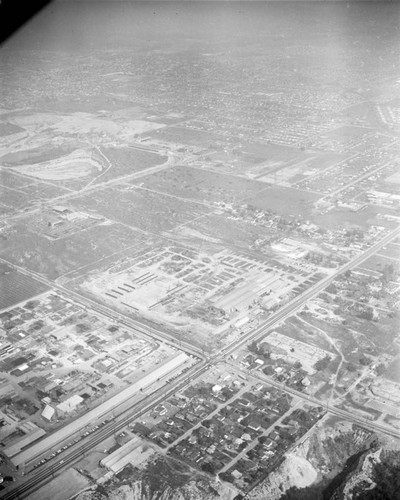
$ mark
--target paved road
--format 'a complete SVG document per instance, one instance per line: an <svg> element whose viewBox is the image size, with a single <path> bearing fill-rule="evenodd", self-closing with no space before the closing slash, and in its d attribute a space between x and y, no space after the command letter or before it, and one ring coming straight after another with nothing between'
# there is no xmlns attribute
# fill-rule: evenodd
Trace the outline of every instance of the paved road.
<svg viewBox="0 0 400 500"><path fill-rule="evenodd" d="M201 376L207 369L219 361L223 361L235 350L264 335L269 330L291 315L308 301L319 293L340 274L357 266L400 234L400 227L398 227L364 252L344 265L333 274L325 278L288 303L260 325L239 340L227 346L217 353L206 358L192 348L186 351L202 358L201 365L190 373L183 374L167 388L162 389L160 396L146 407L138 412L137 408L128 410L125 417L112 423L105 429L99 429L93 436L92 440L85 440L73 451L63 456L63 463L48 464L45 468L40 468L21 485L1 496L6 500L22 498L43 482L48 481L57 472L77 461L83 454L88 452L107 437L112 435L152 407ZM134 320L129 319L105 306L101 306L97 303L68 290L24 269L14 266L26 274L32 275L37 279L43 280L50 286L59 290L64 294L68 294L76 300L104 314L146 334L164 338L165 333ZM352 413L325 404L312 396L306 395L267 378L268 383L311 403L326 407L329 412L375 431L383 432L394 437L400 438L400 432L377 423L369 421Z"/></svg>

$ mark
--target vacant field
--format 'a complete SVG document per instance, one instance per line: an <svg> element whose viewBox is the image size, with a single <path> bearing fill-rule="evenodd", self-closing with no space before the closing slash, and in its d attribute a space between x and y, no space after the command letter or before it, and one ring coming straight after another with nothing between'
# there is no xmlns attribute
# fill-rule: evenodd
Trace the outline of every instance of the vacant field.
<svg viewBox="0 0 400 500"><path fill-rule="evenodd" d="M400 384L400 358L399 356L393 360L389 365L383 376L386 378L395 382L399 382Z"/></svg>
<svg viewBox="0 0 400 500"><path fill-rule="evenodd" d="M20 190L11 189L4 187L0 187L0 195L1 203L11 208L16 209L26 206L30 202L30 198L27 194Z"/></svg>
<svg viewBox="0 0 400 500"><path fill-rule="evenodd" d="M11 135L16 133L23 132L24 129L16 125L6 122L1 122L0 125L0 137Z"/></svg>
<svg viewBox="0 0 400 500"><path fill-rule="evenodd" d="M112 166L99 177L98 182L102 182L144 170L163 163L167 160L167 157L151 152L129 147L111 148L102 147L101 150Z"/></svg>
<svg viewBox="0 0 400 500"><path fill-rule="evenodd" d="M109 218L140 229L154 233L158 233L170 230L179 225L190 221L209 212L209 209L202 205L181 200L173 197L134 188L133 186L128 189L124 186L116 186L105 189L94 194L74 201L80 208L92 210Z"/></svg>
<svg viewBox="0 0 400 500"><path fill-rule="evenodd" d="M252 196L266 188L264 183L253 181L230 175L222 174L194 168L178 166L171 169L155 173L146 177L138 179L132 181L133 184L139 184L146 188L176 196L200 201L213 202L217 201L226 202L239 202L247 197Z"/></svg>
<svg viewBox="0 0 400 500"><path fill-rule="evenodd" d="M360 265L360 269L365 270L369 270L377 272L382 272L386 264L387 265L392 265L398 274L400 271L400 262L395 260L391 258L387 258L380 255L374 255L369 258Z"/></svg>
<svg viewBox="0 0 400 500"><path fill-rule="evenodd" d="M286 320L284 324L276 329L276 331L281 333L294 339L299 340L308 344L327 351L331 351L335 355L337 354L331 343L327 339L325 335L319 330L313 326L306 323L295 316L292 316Z"/></svg>
<svg viewBox="0 0 400 500"><path fill-rule="evenodd" d="M191 146L203 147L204 148L214 147L217 141L224 141L224 137L210 132L180 127L175 127L166 127L162 129L144 133L146 137L148 136L158 140L163 141Z"/></svg>
<svg viewBox="0 0 400 500"><path fill-rule="evenodd" d="M17 189L28 185L34 182L33 180L27 177L20 175L15 174L10 170L4 168L0 170L0 184L5 187Z"/></svg>
<svg viewBox="0 0 400 500"><path fill-rule="evenodd" d="M29 500L67 500L75 496L81 491L91 485L90 484L89 480L74 469L70 468L62 473L54 479L40 488L40 489L30 494L26 499Z"/></svg>
<svg viewBox="0 0 400 500"><path fill-rule="evenodd" d="M388 244L388 245L384 247L379 250L379 255L381 255L395 260L400 261L400 245L396 244Z"/></svg>
<svg viewBox="0 0 400 500"><path fill-rule="evenodd" d="M230 247L248 250L254 243L258 239L263 238L267 239L271 236L271 232L269 228L260 227L243 221L229 219L224 216L211 214L198 220L187 223L184 227L180 227L175 236L185 240L190 244L197 239L199 245L203 244L201 240L207 241L211 243L223 244Z"/></svg>
<svg viewBox="0 0 400 500"><path fill-rule="evenodd" d="M348 362L357 364L361 356L366 355L374 356L391 346L394 339L393 327L396 322L384 318L378 323L346 315L347 325L334 324L321 320L307 313L301 316L308 322L326 333L336 344L345 357Z"/></svg>
<svg viewBox="0 0 400 500"><path fill-rule="evenodd" d="M41 182L34 182L26 186L22 187L21 190L28 194L31 198L38 199L44 199L49 200L67 193L67 192L64 188Z"/></svg>
<svg viewBox="0 0 400 500"><path fill-rule="evenodd" d="M301 213L305 218L312 214L313 203L319 199L320 195L313 193L298 190L290 188L274 186L263 191L246 199L247 202L257 208L272 211L284 216L292 215L293 216L297 216Z"/></svg>
<svg viewBox="0 0 400 500"><path fill-rule="evenodd" d="M6 260L17 264L52 279L74 270L80 268L140 242L142 237L133 230L118 224L98 225L65 238L50 242L47 238L30 231L29 224L25 225L21 223L10 228L5 235L6 239L2 241L2 248L0 256Z"/></svg>
<svg viewBox="0 0 400 500"><path fill-rule="evenodd" d="M35 183L16 189L8 188L0 185L0 198L2 205L6 206L13 210L17 210L29 206L33 203L46 199L51 199L66 193L66 191L61 188L42 183Z"/></svg>
<svg viewBox="0 0 400 500"><path fill-rule="evenodd" d="M389 213L393 214L393 211L387 210L374 206L368 206L358 212L354 212L346 208L335 208L326 213L320 214L316 212L312 219L315 224L328 229L349 228L359 227L364 230L368 229L372 225L388 227L389 228L393 228L397 226L396 222L386 220L377 216L380 214Z"/></svg>
<svg viewBox="0 0 400 500"><path fill-rule="evenodd" d="M13 209L4 205L0 204L0 216L7 214L10 214L13 210Z"/></svg>
<svg viewBox="0 0 400 500"><path fill-rule="evenodd" d="M332 130L324 134L325 137L332 139L346 142L363 137L364 136L371 133L371 129L361 127L353 126L345 126Z"/></svg>
<svg viewBox="0 0 400 500"><path fill-rule="evenodd" d="M0 290L0 310L6 308L23 301L48 290L48 287L32 278L31 278L16 271L6 264L0 263L0 279L1 283Z"/></svg>
<svg viewBox="0 0 400 500"><path fill-rule="evenodd" d="M242 143L242 147L240 155L244 157L256 157L261 159L265 162L281 162L285 163L296 158L296 161L301 161L307 157L307 153L298 149L286 146L269 143L270 144L260 143Z"/></svg>

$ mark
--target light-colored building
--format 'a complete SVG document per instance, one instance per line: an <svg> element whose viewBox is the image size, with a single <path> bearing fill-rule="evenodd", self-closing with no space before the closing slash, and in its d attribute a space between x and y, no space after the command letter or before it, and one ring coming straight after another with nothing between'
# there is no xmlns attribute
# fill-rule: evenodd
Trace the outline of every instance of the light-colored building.
<svg viewBox="0 0 400 500"><path fill-rule="evenodd" d="M47 421L50 422L53 418L55 415L55 410L52 406L48 405L47 404L41 414L41 417Z"/></svg>
<svg viewBox="0 0 400 500"><path fill-rule="evenodd" d="M61 416L68 414L76 410L77 408L84 400L81 396L77 395L74 395L69 398L58 405L56 407L58 414Z"/></svg>
<svg viewBox="0 0 400 500"><path fill-rule="evenodd" d="M2 450L2 453L6 456L10 458L20 453L22 449L28 446L46 434L43 428L35 427L23 436L19 437Z"/></svg>
<svg viewBox="0 0 400 500"><path fill-rule="evenodd" d="M136 467L147 460L154 452L154 450L147 447L143 449L141 440L137 436L100 461L100 464L115 474L121 471L126 465L131 464Z"/></svg>

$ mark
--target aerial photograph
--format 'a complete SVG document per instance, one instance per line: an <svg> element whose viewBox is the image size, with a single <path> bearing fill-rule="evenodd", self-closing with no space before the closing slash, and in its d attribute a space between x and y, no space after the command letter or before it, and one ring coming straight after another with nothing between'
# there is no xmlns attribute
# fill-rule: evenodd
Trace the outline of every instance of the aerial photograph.
<svg viewBox="0 0 400 500"><path fill-rule="evenodd" d="M0 45L0 500L400 500L400 3L396 0L48 0L16 27L11 24Z"/></svg>

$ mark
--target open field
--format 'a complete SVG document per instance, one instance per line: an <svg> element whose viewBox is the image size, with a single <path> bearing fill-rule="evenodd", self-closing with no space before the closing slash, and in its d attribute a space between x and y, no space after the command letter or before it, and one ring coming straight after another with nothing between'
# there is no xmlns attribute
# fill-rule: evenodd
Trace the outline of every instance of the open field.
<svg viewBox="0 0 400 500"><path fill-rule="evenodd" d="M0 310L8 307L44 292L48 289L46 286L32 278L21 274L10 267L10 266L0 263L0 278L1 282L0 291Z"/></svg>
<svg viewBox="0 0 400 500"><path fill-rule="evenodd" d="M0 198L2 205L9 207L11 211L16 211L23 208L27 208L46 199L51 199L66 193L64 189L44 183L34 182L29 184L23 185L18 188L11 188L0 186Z"/></svg>
<svg viewBox="0 0 400 500"><path fill-rule="evenodd" d="M14 174L10 169L2 168L0 171L0 185L5 187L17 189L26 186L35 182L35 181L27 177L20 175Z"/></svg>
<svg viewBox="0 0 400 500"><path fill-rule="evenodd" d="M310 152L305 154L305 157L296 158L286 163L281 167L276 167L268 170L263 174L257 176L257 179L262 181L287 185L301 185L302 181L327 169L344 159L343 155L332 153L319 154Z"/></svg>
<svg viewBox="0 0 400 500"><path fill-rule="evenodd" d="M315 347L336 353L332 345L321 331L311 325L306 323L296 316L292 316L287 319L283 325L276 328L276 331L284 334L296 340L299 340Z"/></svg>
<svg viewBox="0 0 400 500"><path fill-rule="evenodd" d="M175 144L180 144L190 146L194 146L206 149L210 147L214 147L216 142L225 140L223 136L213 133L195 129L191 129L183 127L176 127L172 126L144 133L145 137L150 137L154 139Z"/></svg>
<svg viewBox="0 0 400 500"><path fill-rule="evenodd" d="M400 356L398 356L390 363L385 372L383 376L388 379L395 382L400 383Z"/></svg>
<svg viewBox="0 0 400 500"><path fill-rule="evenodd" d="M11 123L5 122L0 122L0 137L8 136L16 133L23 132L24 129Z"/></svg>
<svg viewBox="0 0 400 500"><path fill-rule="evenodd" d="M393 266L398 274L400 271L400 261L380 255L374 255L369 258L360 265L360 269L365 270L372 270L370 271L381 273L386 265Z"/></svg>
<svg viewBox="0 0 400 500"><path fill-rule="evenodd" d="M101 175L98 180L100 182L108 181L108 180L131 174L163 163L167 160L167 156L162 156L152 152L134 148L132 147L121 147L117 148L105 147L101 147L100 152L104 154L110 164L110 168Z"/></svg>
<svg viewBox="0 0 400 500"><path fill-rule="evenodd" d="M255 181L245 179L231 175L221 174L200 169L180 166L176 167L144 177L133 181L131 183L156 191L180 197L201 201L214 202L237 203L241 202L242 200L259 192L266 188L265 184Z"/></svg>
<svg viewBox="0 0 400 500"><path fill-rule="evenodd" d="M309 157L309 154L301 150L281 145L261 143L250 143L242 142L242 148L231 150L224 150L208 153L210 159L218 163L213 169L231 173L234 175L242 175L254 179L259 179L265 181L267 180L262 177L267 175L272 171L281 169L288 165L305 162Z"/></svg>
<svg viewBox="0 0 400 500"><path fill-rule="evenodd" d="M90 481L86 477L79 473L75 469L70 468L59 475L49 483L43 486L38 490L30 494L26 499L29 500L48 500L68 500L90 485Z"/></svg>
<svg viewBox="0 0 400 500"><path fill-rule="evenodd" d="M250 249L258 239L263 238L267 239L273 236L269 228L257 226L244 221L237 220L221 215L211 214L192 222L188 222L185 226L179 228L177 232L172 231L171 234L184 240L189 244L203 245L202 241L219 244L223 244L232 248Z"/></svg>
<svg viewBox="0 0 400 500"><path fill-rule="evenodd" d="M291 188L275 186L247 198L247 202L256 207L261 209L274 211L284 216L292 215L293 216L297 216L301 214L306 218L311 215L313 208L313 203L320 198L319 194L312 193Z"/></svg>
<svg viewBox="0 0 400 500"><path fill-rule="evenodd" d="M371 129L362 127L348 126L343 126L341 127L322 134L330 139L339 140L344 140L348 141L351 140L358 139L366 135L371 133Z"/></svg>
<svg viewBox="0 0 400 500"><path fill-rule="evenodd" d="M94 262L98 260L142 241L142 235L133 230L117 224L100 224L66 238L55 240L51 242L45 237L30 231L28 220L27 226L22 223L16 224L2 233L7 237L2 242L2 248L0 255L4 259L24 267L52 279L71 271Z"/></svg>
<svg viewBox="0 0 400 500"><path fill-rule="evenodd" d="M388 245L379 250L379 256L384 256L388 258L392 259L395 261L400 261L400 245L392 244L388 244Z"/></svg>
<svg viewBox="0 0 400 500"><path fill-rule="evenodd" d="M370 205L357 212L352 211L350 208L336 207L329 211L321 214L315 211L313 215L313 222L322 227L329 229L333 229L341 227L350 228L359 227L364 231L373 225L378 226L382 226L390 228L396 227L398 223L387 220L381 217L384 214L395 215L394 211Z"/></svg>
<svg viewBox="0 0 400 500"><path fill-rule="evenodd" d="M74 205L89 211L93 210L113 220L119 221L132 227L136 227L144 231L159 233L172 229L179 225L190 221L211 211L203 205L182 200L173 197L138 189L132 186L121 185L108 188L90 195L73 200Z"/></svg>

